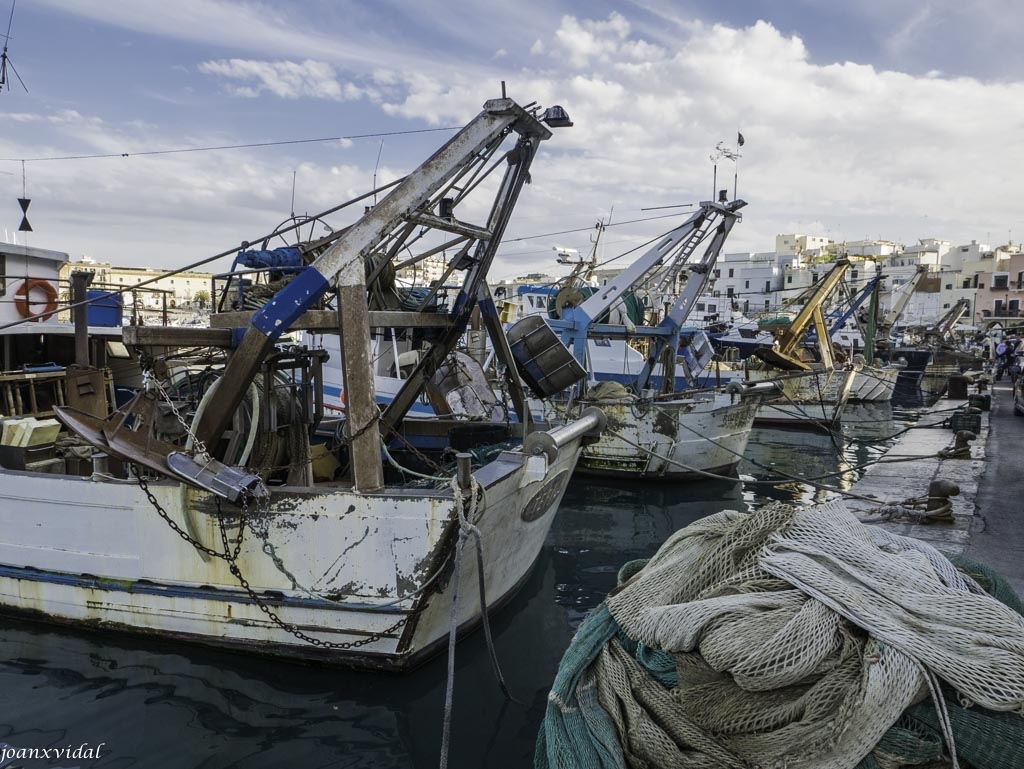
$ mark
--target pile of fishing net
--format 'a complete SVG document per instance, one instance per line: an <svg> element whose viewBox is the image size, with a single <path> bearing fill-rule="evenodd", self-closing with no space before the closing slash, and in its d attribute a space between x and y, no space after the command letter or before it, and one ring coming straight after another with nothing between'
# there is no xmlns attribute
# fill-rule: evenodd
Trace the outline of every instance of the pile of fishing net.
<svg viewBox="0 0 1024 769"><path fill-rule="evenodd" d="M871 769L962 767L1005 769L1024 767L1024 620L1018 598L996 576L977 565L956 565L929 545L862 524L837 501L808 508L776 503L751 514L725 510L676 532L648 562L625 565L619 587L583 622L565 655L550 695L535 758L537 768L720 767Z"/></svg>

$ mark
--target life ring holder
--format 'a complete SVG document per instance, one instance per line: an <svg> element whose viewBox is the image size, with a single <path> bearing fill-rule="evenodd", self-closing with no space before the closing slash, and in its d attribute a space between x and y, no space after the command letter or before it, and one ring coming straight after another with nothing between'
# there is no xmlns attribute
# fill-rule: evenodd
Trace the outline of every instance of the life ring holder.
<svg viewBox="0 0 1024 769"><path fill-rule="evenodd" d="M21 316L29 320L38 321L47 320L55 314L58 308L57 298L58 294L53 284L44 279L29 279L24 280L15 293L14 301L16 309ZM34 290L42 291L46 298L45 308L40 312L34 313L31 308L30 294Z"/></svg>

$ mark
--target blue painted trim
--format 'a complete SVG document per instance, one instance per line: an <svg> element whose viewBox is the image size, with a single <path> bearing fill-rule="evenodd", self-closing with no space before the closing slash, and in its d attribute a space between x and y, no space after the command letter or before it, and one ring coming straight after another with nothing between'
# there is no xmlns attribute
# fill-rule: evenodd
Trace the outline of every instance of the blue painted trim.
<svg viewBox="0 0 1024 769"><path fill-rule="evenodd" d="M0 566L0 579L6 578L23 581L61 585L77 588L177 598L220 601L233 603L256 604L247 594L228 589L200 588L181 585L164 585L148 582L110 580L88 575L78 575L25 568ZM378 607L371 604L332 601L323 599L287 596L280 598L265 595L260 599L268 605L337 611L359 611L399 615L411 613L398 607Z"/></svg>
<svg viewBox="0 0 1024 769"><path fill-rule="evenodd" d="M330 283L320 272L312 268L307 268L293 279L252 317L251 326L272 340L279 339L302 314L316 303L330 288Z"/></svg>

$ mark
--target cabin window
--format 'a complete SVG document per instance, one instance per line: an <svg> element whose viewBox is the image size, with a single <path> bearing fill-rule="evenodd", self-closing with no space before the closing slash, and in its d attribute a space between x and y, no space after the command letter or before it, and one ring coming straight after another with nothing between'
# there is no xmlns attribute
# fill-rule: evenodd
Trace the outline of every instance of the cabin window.
<svg viewBox="0 0 1024 769"><path fill-rule="evenodd" d="M0 255L0 296L4 296L6 293L6 258L4 255Z"/></svg>
<svg viewBox="0 0 1024 769"><path fill-rule="evenodd" d="M707 309L708 313L713 313L717 312L717 305L715 304L708 304Z"/></svg>
<svg viewBox="0 0 1024 769"><path fill-rule="evenodd" d="M702 312L704 312L706 308L704 303L697 303L696 307L697 311Z"/></svg>

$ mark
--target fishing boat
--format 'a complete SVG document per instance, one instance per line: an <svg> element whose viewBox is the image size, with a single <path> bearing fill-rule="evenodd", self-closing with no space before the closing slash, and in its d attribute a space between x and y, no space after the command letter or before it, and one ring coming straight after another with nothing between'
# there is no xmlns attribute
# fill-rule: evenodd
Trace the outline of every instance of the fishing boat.
<svg viewBox="0 0 1024 769"><path fill-rule="evenodd" d="M775 381L781 389L782 397L761 405L755 424L801 429L835 429L849 400L855 376L862 366L858 362L839 362L834 352L823 310L824 303L837 288L850 264L848 259L839 259L833 267L803 298L803 306L790 322L775 328L776 341L771 348L759 348L744 368L747 382ZM816 331L814 355L804 347L805 337L812 324Z"/></svg>
<svg viewBox="0 0 1024 769"><path fill-rule="evenodd" d="M546 320L588 372L588 381L565 403L552 402L561 415L574 415L582 409L599 407L608 418L608 428L599 439L584 447L578 472L612 477L649 478L683 481L733 472L743 456L755 414L763 401L776 393L774 384L748 385L737 383L715 388L694 388L714 353L704 332L683 333L687 318L708 281L724 243L746 201L703 201L691 217L655 241L651 248L615 278L579 300L563 302L559 318ZM647 348L641 367L628 388L599 381L588 357L588 346L593 339L628 339L643 341ZM663 295L682 284L660 324L625 326L603 320L608 310L643 283L653 287L656 294ZM676 388L680 371L691 389ZM700 258L691 259L700 246L707 243Z"/></svg>
<svg viewBox="0 0 1024 769"><path fill-rule="evenodd" d="M906 360L902 358L887 362L879 359L876 352L876 341L882 333L886 336L905 305L898 300L886 318L880 319L880 308L879 295L884 275L878 269L875 275L854 295L848 296L845 308L832 319L830 334L833 344L840 344L846 350L845 356L852 356L854 367L853 381L850 387L849 401L854 403L891 401L899 375L907 366ZM868 305L863 323L854 315L866 300ZM919 277L925 270L920 269L904 295L909 297ZM851 321L855 321L855 328L847 335L842 329ZM845 337L853 341L853 345L843 344L839 341Z"/></svg>
<svg viewBox="0 0 1024 769"><path fill-rule="evenodd" d="M523 107L504 97L486 102L483 111L411 174L334 209L356 212L374 195L382 198L343 229L261 256L273 262L276 280L256 311L230 301L255 287L244 269L228 281L209 328L142 326L123 330L128 346L152 349L209 347L220 352L224 365L204 367L201 389L174 388L155 365L131 401L108 414L60 405L53 410L85 452L76 472L0 469L0 610L83 627L140 633L298 660L389 670L409 670L507 600L526 579L539 552L586 437L600 431L602 416L593 410L552 430L531 433L524 389L485 284L488 269L541 142L570 121L562 108ZM478 307L504 363L519 418L508 430L509 443L476 460L468 450L480 442L466 420L405 420L427 382L452 354ZM403 310L380 302L380 283L400 259L444 252L460 286L455 301L442 309ZM400 328L422 341L419 360L383 412L376 403L368 340L380 328ZM323 412L322 350L284 342L286 331L338 331L348 405L343 419L328 419ZM414 470L395 458L399 446L433 470ZM488 211L482 224L457 218L464 211ZM280 232L249 241L258 251ZM495 198L481 205L480 190L489 190Z"/></svg>

